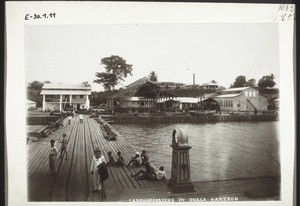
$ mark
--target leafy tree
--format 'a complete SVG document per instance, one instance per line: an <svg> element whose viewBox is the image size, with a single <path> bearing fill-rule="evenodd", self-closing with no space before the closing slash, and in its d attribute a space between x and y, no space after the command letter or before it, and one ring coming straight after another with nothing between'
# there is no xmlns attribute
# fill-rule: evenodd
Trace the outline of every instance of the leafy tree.
<svg viewBox="0 0 300 206"><path fill-rule="evenodd" d="M269 74L271 75L263 76L258 82L258 87L262 88L271 87L271 88L275 86L276 84L274 80L275 78L274 74Z"/></svg>
<svg viewBox="0 0 300 206"><path fill-rule="evenodd" d="M101 104L105 104L106 102L106 100L107 96L111 95L111 92L105 91L98 92L92 91L91 94L90 98L90 102L91 106L99 106Z"/></svg>
<svg viewBox="0 0 300 206"><path fill-rule="evenodd" d="M247 86L246 77L242 75L241 75L237 77L236 77L235 81L231 86L232 88L239 87L243 87Z"/></svg>
<svg viewBox="0 0 300 206"><path fill-rule="evenodd" d="M150 76L148 76L150 81L157 82L158 80L157 74L153 71L151 71L149 75Z"/></svg>
<svg viewBox="0 0 300 206"><path fill-rule="evenodd" d="M119 84L122 81L128 76L128 74L132 75L132 65L126 63L126 60L119 56L113 55L112 56L103 58L101 61L101 65L106 65L104 67L106 71L104 72L97 72L95 77L99 78L93 81L96 83L104 85L104 89L110 91L110 90L114 90L115 86Z"/></svg>
<svg viewBox="0 0 300 206"><path fill-rule="evenodd" d="M256 80L253 78L252 78L250 79L246 82L246 85L249 87L255 87L256 85Z"/></svg>
<svg viewBox="0 0 300 206"><path fill-rule="evenodd" d="M47 80L43 82L49 84L52 83L51 81Z"/></svg>
<svg viewBox="0 0 300 206"><path fill-rule="evenodd" d="M43 87L44 83L39 81L32 81L34 82L30 83L30 85L28 89L30 90L41 91L42 87Z"/></svg>
<svg viewBox="0 0 300 206"><path fill-rule="evenodd" d="M211 83L217 84L217 81L216 80L212 80Z"/></svg>
<svg viewBox="0 0 300 206"><path fill-rule="evenodd" d="M42 104L42 95L41 97L40 93L44 84L43 82L37 81L33 81L33 82L29 84L27 92L27 97L28 99L36 102L38 107L40 107Z"/></svg>

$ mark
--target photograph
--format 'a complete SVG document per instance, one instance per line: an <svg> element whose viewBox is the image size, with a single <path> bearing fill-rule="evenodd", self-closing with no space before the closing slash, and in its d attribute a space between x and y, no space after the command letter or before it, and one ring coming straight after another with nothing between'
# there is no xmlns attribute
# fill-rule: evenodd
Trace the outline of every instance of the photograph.
<svg viewBox="0 0 300 206"><path fill-rule="evenodd" d="M50 12L34 12L24 9L21 40L23 44L19 52L22 56L20 78L22 93L19 97L22 108L24 134L17 137L24 157L23 186L27 203L43 202L144 202L165 203L169 202L222 203L226 202L276 204L291 200L286 195L286 187L290 186L293 173L289 157L294 139L294 132L284 133L290 127L283 123L292 118L292 99L294 88L288 86L293 84L293 56L284 55L291 49L283 46L282 28L288 27L288 45L293 46L293 16L289 17L288 23L283 23L282 12L286 12L284 19L294 12L294 5L270 5L270 21L222 21L217 17L199 21L197 15L171 21L164 18L158 21L153 17L141 21L136 15L122 19L122 13L137 11L141 12L153 6L159 15L168 8L157 9L154 4L128 4L128 11L118 3L96 4L101 9L91 9L95 4L80 4L76 6L84 5L82 11L90 13L83 24L78 20L54 23L62 14L54 9ZM191 4L183 4L189 7L169 7L172 14L195 12ZM208 13L213 14L211 5L197 4L198 8L205 8ZM119 8L121 13L112 15L117 21L109 19L109 11L115 12ZM88 21L93 15L104 18L100 21ZM9 155L12 159L15 153L9 149ZM44 8L44 4L37 4L38 8ZM282 13L274 15L274 9ZM225 8L218 4L220 9Z"/></svg>

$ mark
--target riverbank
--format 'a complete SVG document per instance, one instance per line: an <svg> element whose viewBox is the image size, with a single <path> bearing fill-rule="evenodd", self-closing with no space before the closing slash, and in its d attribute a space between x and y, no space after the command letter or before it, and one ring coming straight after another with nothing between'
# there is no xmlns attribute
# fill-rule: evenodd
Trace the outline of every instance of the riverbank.
<svg viewBox="0 0 300 206"><path fill-rule="evenodd" d="M157 116L140 116L120 115L102 116L104 119L117 124L137 124L160 123L192 123L223 122L255 122L274 121L278 121L278 115L270 114L264 114L254 115L250 114L240 115L225 115L179 115Z"/></svg>

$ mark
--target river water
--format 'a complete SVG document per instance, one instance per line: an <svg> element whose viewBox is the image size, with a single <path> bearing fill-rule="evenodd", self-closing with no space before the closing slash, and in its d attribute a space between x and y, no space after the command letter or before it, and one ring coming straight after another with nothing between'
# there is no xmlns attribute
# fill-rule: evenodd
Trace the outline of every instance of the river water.
<svg viewBox="0 0 300 206"><path fill-rule="evenodd" d="M209 181L230 179L272 176L280 176L279 131L279 122L260 122L256 123L248 122L234 123L213 123L201 124L197 123L191 124L158 124L136 125L131 124L121 125L112 125L139 153L143 148L148 152L150 161L157 166L164 165L169 178L171 168L172 150L170 146L171 142L172 131L176 128L181 128L185 130L189 136L190 154L191 173L192 181Z"/></svg>

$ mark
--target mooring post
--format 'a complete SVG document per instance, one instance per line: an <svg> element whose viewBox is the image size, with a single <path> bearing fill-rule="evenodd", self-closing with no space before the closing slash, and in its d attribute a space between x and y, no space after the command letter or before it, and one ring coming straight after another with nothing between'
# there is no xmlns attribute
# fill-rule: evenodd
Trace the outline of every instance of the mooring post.
<svg viewBox="0 0 300 206"><path fill-rule="evenodd" d="M187 192L191 192L195 191L194 186L191 181L190 161L189 156L189 151L191 148L188 144L188 136L184 130L180 129L174 129L172 135L172 144L170 145L173 149L172 154L172 160L171 177L169 181L168 186L173 192L178 193Z"/></svg>

